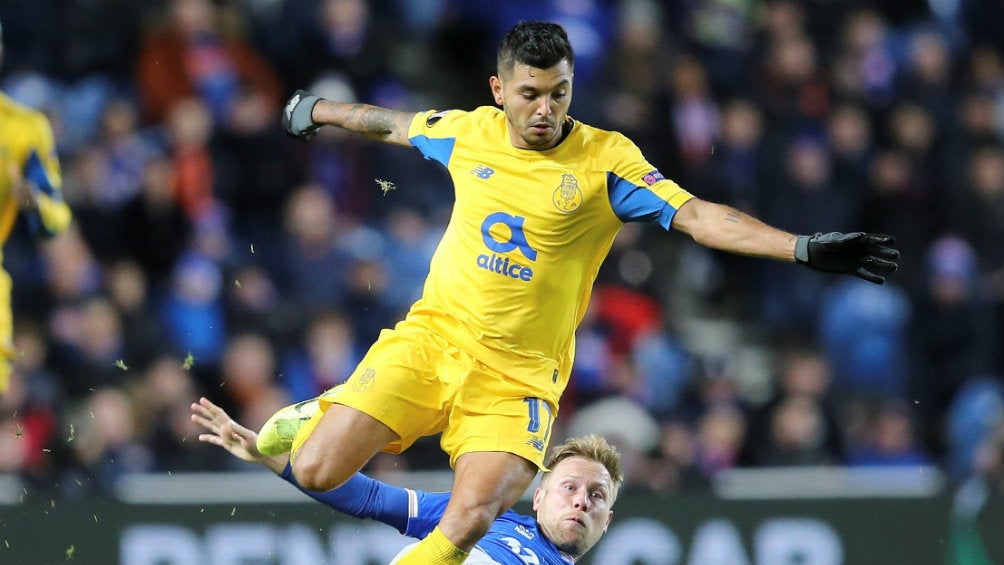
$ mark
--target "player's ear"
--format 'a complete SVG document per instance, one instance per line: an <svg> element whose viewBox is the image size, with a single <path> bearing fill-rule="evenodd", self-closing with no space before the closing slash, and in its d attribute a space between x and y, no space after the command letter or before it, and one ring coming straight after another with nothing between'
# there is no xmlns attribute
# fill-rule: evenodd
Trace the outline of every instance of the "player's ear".
<svg viewBox="0 0 1004 565"><path fill-rule="evenodd" d="M532 498L532 509L535 511L539 510L540 506L543 496L543 490L538 487L535 491Z"/></svg>
<svg viewBox="0 0 1004 565"><path fill-rule="evenodd" d="M605 534L612 520L614 512L612 511L613 510L609 511L607 519L603 529L603 531Z"/></svg>
<svg viewBox="0 0 1004 565"><path fill-rule="evenodd" d="M491 90L495 101L499 106L503 106L503 85L501 79L497 76L491 76L489 81Z"/></svg>

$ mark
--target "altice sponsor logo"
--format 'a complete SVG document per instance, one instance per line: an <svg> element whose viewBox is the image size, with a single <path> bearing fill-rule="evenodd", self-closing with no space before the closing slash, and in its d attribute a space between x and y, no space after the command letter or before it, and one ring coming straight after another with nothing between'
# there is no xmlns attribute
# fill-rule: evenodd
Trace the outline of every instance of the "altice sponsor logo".
<svg viewBox="0 0 1004 565"><path fill-rule="evenodd" d="M477 263L478 267L497 274L525 281L530 281L534 275L532 267L514 261L510 258L501 255L518 249L524 257L531 261L536 261L537 251L531 248L526 238L523 228L525 218L500 212L496 212L486 217L481 226L482 237L484 244L494 253L488 254L482 254L477 257ZM499 223L507 227L510 235L506 241L500 241L491 234L491 228Z"/></svg>
<svg viewBox="0 0 1004 565"><path fill-rule="evenodd" d="M513 262L507 257L503 258L493 253L491 254L480 254L477 259L477 265L481 268L497 274L506 275L512 278L528 281L532 280L533 272L532 268Z"/></svg>

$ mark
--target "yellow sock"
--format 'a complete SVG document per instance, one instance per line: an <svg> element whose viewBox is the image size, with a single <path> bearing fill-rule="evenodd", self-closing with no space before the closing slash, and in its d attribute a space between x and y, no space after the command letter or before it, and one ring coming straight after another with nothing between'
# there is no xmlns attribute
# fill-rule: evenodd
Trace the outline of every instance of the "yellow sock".
<svg viewBox="0 0 1004 565"><path fill-rule="evenodd" d="M436 527L431 533L398 561L396 565L461 565L470 554L458 548Z"/></svg>

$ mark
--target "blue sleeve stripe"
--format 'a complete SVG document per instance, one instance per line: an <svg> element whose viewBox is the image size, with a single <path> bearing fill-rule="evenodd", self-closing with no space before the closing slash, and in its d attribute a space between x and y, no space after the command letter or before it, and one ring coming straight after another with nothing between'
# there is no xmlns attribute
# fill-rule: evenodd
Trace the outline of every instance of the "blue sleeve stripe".
<svg viewBox="0 0 1004 565"><path fill-rule="evenodd" d="M402 532L407 536L421 539L426 537L438 524L445 511L451 496L449 492L432 493L423 491L414 491L415 498L411 501L415 504L407 524L407 529Z"/></svg>
<svg viewBox="0 0 1004 565"><path fill-rule="evenodd" d="M32 151L25 165L24 174L25 178L35 184L42 193L52 198L57 198L58 194L49 177L41 160L38 156L37 152Z"/></svg>
<svg viewBox="0 0 1004 565"><path fill-rule="evenodd" d="M607 172L608 195L613 212L624 222L656 222L665 229L669 230L676 210L663 199L648 188L640 187L611 172Z"/></svg>
<svg viewBox="0 0 1004 565"><path fill-rule="evenodd" d="M428 159L434 160L447 167L456 142L456 138L430 138L424 135L418 135L410 138L411 144L415 147Z"/></svg>

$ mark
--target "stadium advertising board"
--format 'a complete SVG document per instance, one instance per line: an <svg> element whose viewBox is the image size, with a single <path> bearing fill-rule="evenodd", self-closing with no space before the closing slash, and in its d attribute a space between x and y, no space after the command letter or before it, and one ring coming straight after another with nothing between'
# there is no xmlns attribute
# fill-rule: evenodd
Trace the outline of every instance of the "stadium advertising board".
<svg viewBox="0 0 1004 565"><path fill-rule="evenodd" d="M227 504L128 504L110 500L34 501L0 507L0 565L52 565L58 563L142 565L384 565L408 540L386 525L341 516L315 503ZM880 565L939 565L945 563L950 498L769 501L723 500L712 496L657 497L627 492L617 502L614 521L607 535L580 564L585 565Z"/></svg>

